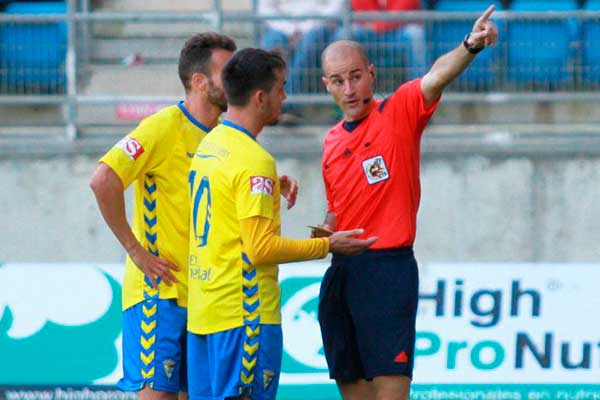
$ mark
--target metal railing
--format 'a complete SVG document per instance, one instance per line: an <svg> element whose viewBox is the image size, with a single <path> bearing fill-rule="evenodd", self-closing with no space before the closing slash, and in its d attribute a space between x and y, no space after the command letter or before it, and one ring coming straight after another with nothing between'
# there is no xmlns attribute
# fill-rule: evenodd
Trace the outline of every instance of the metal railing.
<svg viewBox="0 0 600 400"><path fill-rule="evenodd" d="M64 48L57 50L64 52L64 62L54 65L56 69L47 75L25 68L12 77L11 66L1 59L0 106L35 105L49 105L63 107L66 137L72 140L78 137L79 126L84 125L79 112L82 108L96 106L112 106L123 103L172 103L181 98L176 92L139 94L118 93L107 86L108 92L89 90L90 66L93 62L92 47L98 36L94 28L116 24L131 26L136 24L149 25L168 26L191 24L250 38L249 45L260 45L268 21L316 21L330 26L335 32L325 40L315 42L313 50L323 48L331 38L353 38L358 23L369 21L391 21L411 24L421 29L425 40L421 52L428 67L438 55L461 43L455 35L465 33L464 26L470 26L480 14L469 12L442 12L432 11L351 13L348 1L343 12L335 16L309 15L295 16L257 15L255 0L253 11L241 12L226 12L220 0L213 0L211 10L190 12L120 12L90 11L87 1L68 0L66 14L25 15L21 14L0 14L0 32L9 38L2 43L3 51L17 53L23 49L11 48L10 28L37 26L63 26L67 29ZM498 48L477 59L470 70L455 82L444 97L447 102L475 102L498 103L525 102L587 102L600 100L600 73L595 70L590 79L587 68L599 68L583 64L583 52L590 44L583 41L582 32L586 22L594 22L600 26L600 11L581 11L563 12L496 12L493 17L499 25L502 39ZM536 49L525 45L532 38L523 37L523 43L509 42L510 35L521 29L524 34L531 33L527 27L538 23L550 25L566 30L573 26L576 32L560 45L566 56L564 63L550 69L545 80L535 81L545 71L536 71L537 65L524 65L522 71L512 72L510 64L516 56L527 62ZM398 44L383 36L366 44L370 56L381 59L378 90L383 95L392 91L398 83L411 77L411 68L420 73L425 72L410 64L414 55L407 44L394 48ZM332 102L319 86L320 66L313 55L310 63L302 66L296 72L302 82L310 82L310 86L301 84L291 90L288 102L300 105L326 103ZM54 43L44 44L38 33L27 45L36 46L30 52L42 51L45 46L61 46ZM169 54L154 64L176 64L176 54L179 49L169 49ZM558 52L556 41L539 44L548 47L548 52ZM41 81L29 86L18 80L20 76L24 80ZM386 59L390 52L394 54L392 60ZM52 82L52 74L61 81ZM522 79L524 75L534 79Z"/></svg>

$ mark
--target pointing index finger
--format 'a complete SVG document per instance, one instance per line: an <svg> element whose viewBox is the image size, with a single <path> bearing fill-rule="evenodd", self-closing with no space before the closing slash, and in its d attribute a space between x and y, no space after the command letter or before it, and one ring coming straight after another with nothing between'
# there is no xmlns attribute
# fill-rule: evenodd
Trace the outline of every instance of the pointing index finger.
<svg viewBox="0 0 600 400"><path fill-rule="evenodd" d="M489 18L495 9L495 5L493 3L482 15L479 19L479 22L487 22Z"/></svg>

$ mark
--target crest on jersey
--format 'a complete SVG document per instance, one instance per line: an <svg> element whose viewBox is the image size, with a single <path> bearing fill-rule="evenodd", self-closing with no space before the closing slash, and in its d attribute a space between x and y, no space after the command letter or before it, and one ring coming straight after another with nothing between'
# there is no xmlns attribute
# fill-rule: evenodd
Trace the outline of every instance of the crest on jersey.
<svg viewBox="0 0 600 400"><path fill-rule="evenodd" d="M251 194L264 194L268 195L273 196L273 192L275 184L274 180L268 177L262 176L250 176L251 190Z"/></svg>
<svg viewBox="0 0 600 400"><path fill-rule="evenodd" d="M131 159L135 161L140 156L144 153L144 149L142 145L134 138L126 136L115 145L122 149Z"/></svg>
<svg viewBox="0 0 600 400"><path fill-rule="evenodd" d="M362 165L369 184L373 184L389 179L389 173L383 157L380 155L363 161Z"/></svg>
<svg viewBox="0 0 600 400"><path fill-rule="evenodd" d="M274 371L268 370L263 370L263 390L265 390L266 391L270 385L275 375Z"/></svg>
<svg viewBox="0 0 600 400"><path fill-rule="evenodd" d="M163 367L168 380L171 381L172 377L176 363L174 360L166 359L168 360L163 361Z"/></svg>

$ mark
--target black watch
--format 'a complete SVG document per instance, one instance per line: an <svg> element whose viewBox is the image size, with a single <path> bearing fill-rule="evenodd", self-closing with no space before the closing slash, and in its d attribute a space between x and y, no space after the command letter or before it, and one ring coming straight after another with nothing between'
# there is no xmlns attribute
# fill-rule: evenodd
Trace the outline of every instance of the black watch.
<svg viewBox="0 0 600 400"><path fill-rule="evenodd" d="M482 51L485 47L486 46L478 47L474 47L468 43L468 39L470 38L471 34L472 33L468 33L465 37L463 41L463 45L468 52L472 54L477 54Z"/></svg>

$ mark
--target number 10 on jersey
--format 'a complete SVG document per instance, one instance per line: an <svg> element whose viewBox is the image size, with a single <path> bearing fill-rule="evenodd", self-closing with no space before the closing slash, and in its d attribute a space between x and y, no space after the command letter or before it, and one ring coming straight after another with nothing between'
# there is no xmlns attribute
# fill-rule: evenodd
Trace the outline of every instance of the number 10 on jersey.
<svg viewBox="0 0 600 400"><path fill-rule="evenodd" d="M188 180L190 185L192 204L192 227L194 234L197 247L204 247L207 243L210 229L211 209L211 201L210 184L207 176L203 176L197 186L196 171L191 171Z"/></svg>

